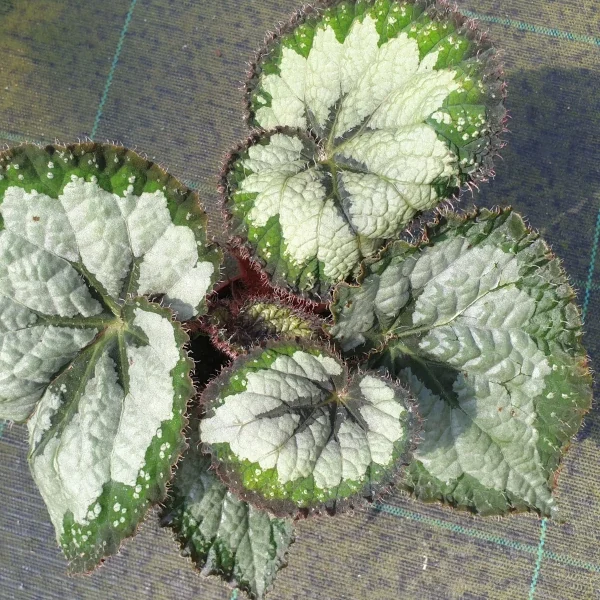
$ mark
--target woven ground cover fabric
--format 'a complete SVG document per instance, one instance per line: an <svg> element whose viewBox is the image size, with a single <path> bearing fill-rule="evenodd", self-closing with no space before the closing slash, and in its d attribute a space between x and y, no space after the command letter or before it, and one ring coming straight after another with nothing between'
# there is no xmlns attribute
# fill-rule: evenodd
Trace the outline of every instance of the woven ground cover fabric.
<svg viewBox="0 0 600 600"><path fill-rule="evenodd" d="M217 202L217 177L224 154L245 135L242 87L247 63L267 32L299 6L297 0L115 0L103 3L72 0L0 1L0 143L71 141L88 136L97 141L116 140L147 155L200 192L217 238L223 234ZM587 600L600 597L600 408L595 405L564 461L557 494L559 513L556 520L540 520L533 515L516 515L501 519L479 518L438 506L420 504L398 493L369 508L337 517L307 520L298 524L296 540L289 553L289 566L280 573L269 596L276 600L513 599ZM496 167L496 179L462 200L462 207L512 205L548 240L565 265L578 294L585 322L585 342L595 373L600 371L600 56L600 2L596 0L461 0L459 7L467 16L478 18L504 53L509 90L509 143ZM179 554L169 530L160 530L152 514L133 538L92 577L69 579L47 512L27 468L26 428L5 426L0 442L0 566L0 598L22 600L155 598L202 598L219 600L239 597L216 578L202 579Z"/></svg>

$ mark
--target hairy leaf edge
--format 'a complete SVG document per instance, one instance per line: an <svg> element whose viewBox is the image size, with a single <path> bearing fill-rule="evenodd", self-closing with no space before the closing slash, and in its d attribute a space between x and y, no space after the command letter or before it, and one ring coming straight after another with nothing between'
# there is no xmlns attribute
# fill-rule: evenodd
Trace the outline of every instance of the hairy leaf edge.
<svg viewBox="0 0 600 600"><path fill-rule="evenodd" d="M378 262L382 256L392 245L400 243L405 244L407 249L414 252L431 244L430 240L445 226L457 226L471 219L480 218L486 220L500 215L513 213L521 219L528 233L532 234L543 243L548 261L557 260L561 274L568 286L570 299L575 302L576 295L562 261L552 250L548 243L541 237L538 231L532 228L523 216L515 212L511 206L499 207L491 209L475 207L469 211L454 212L448 208L436 211L435 218L432 222L422 222L420 229L419 237L413 244L402 240L392 240L387 244L374 256L362 262L361 275L355 283L341 282L334 287L331 304L332 310L339 297L339 290L346 288L359 288L367 276L366 265ZM589 383L590 393L585 409L577 409L582 421L591 408L593 400L591 388L593 382L589 356L582 343L583 327L578 334L579 345L585 356L576 366ZM558 486L558 480L564 465L564 461L571 444L571 439L564 442L560 448L560 454L556 469L550 472L547 480L550 490L555 491ZM357 357L345 360L349 364L359 364L368 360L385 349L385 340L377 346ZM425 502L462 509L466 508L443 499L436 499ZM510 513L524 512L518 507L514 507L508 495L504 494ZM400 482L400 489L411 494L415 491L412 487ZM333 310L331 318L325 329L328 333L335 322L335 314ZM578 317L583 326L581 308L577 303L573 302ZM493 512L489 515L505 514ZM467 508L472 512L476 511L471 508Z"/></svg>
<svg viewBox="0 0 600 600"><path fill-rule="evenodd" d="M507 95L507 86L504 76L504 64L500 53L492 43L488 31L481 29L479 20L462 15L456 5L448 0L408 0L413 4L418 5L434 19L451 21L468 39L476 44L479 52L493 49L494 53L486 59L483 72L483 82L489 84L494 81L499 93L496 106L500 109L489 115L489 132L485 137L487 141L487 150L480 166L471 175L469 184L465 184L449 201L458 200L463 189L471 189L473 183L486 181L495 176L492 162L494 157L500 156L499 151L507 144L501 135L507 133L506 124L508 120L508 114L504 106ZM252 59L246 74L246 82L244 88L245 122L255 135L266 133L253 121L253 116L251 96L259 81L261 72L260 63L282 39L286 35L292 32L310 18L319 17L328 9L345 0L317 0L316 4L306 4L297 10L282 24L266 35L262 45Z"/></svg>
<svg viewBox="0 0 600 600"><path fill-rule="evenodd" d="M237 497L260 510L264 510L277 517L292 517L296 520L323 515L334 516L377 503L395 490L403 474L410 463L421 438L421 418L416 400L409 394L405 400L412 416L409 428L411 432L406 448L402 455L390 469L383 481L377 484L378 490L370 498L359 494L336 501L333 509L324 504L309 508L301 508L289 500L267 500L260 494L244 487L237 477L228 472L221 462L212 455L210 445L200 441L200 450L211 458L211 465L220 480ZM220 392L227 384L229 375L248 364L266 350L292 344L300 349L309 350L321 350L336 359L343 366L346 383L345 389L349 387L355 379L368 372L368 370L354 369L350 371L347 363L333 344L314 341L284 341L277 342L271 341L262 346L252 348L249 352L232 364L224 367L220 373L210 381L200 396L199 412L201 420L206 416ZM385 373L370 371L401 389L407 390L405 384Z"/></svg>

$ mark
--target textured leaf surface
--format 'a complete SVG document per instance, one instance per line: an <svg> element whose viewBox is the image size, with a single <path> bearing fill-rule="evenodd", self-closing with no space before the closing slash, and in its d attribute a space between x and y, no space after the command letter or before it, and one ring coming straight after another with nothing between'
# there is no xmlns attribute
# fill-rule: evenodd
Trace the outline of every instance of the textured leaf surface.
<svg viewBox="0 0 600 600"><path fill-rule="evenodd" d="M292 520L276 518L242 501L227 489L209 468L211 460L197 450L198 434L192 436L191 447L178 467L171 492L162 516L162 524L170 526L175 533L184 554L190 556L203 575L217 574L260 600L271 586L279 569L284 565L286 552L293 540Z"/></svg>
<svg viewBox="0 0 600 600"><path fill-rule="evenodd" d="M21 302L27 300L27 289L39 289L45 303L56 302L52 293L45 294L45 282L18 286L17 278L25 267L23 255L35 253L35 264L42 262L72 278L74 272L89 276L89 282L99 293L117 300L136 295L164 295L164 301L185 320L205 310L205 296L218 276L219 252L206 244L206 216L195 193L185 187L158 166L121 147L90 143L63 147L23 145L0 155L0 236L2 251L1 289L17 296L11 300ZM19 255L7 248L22 247ZM57 296L62 287L50 288Z"/></svg>
<svg viewBox="0 0 600 600"><path fill-rule="evenodd" d="M240 317L247 328L251 331L263 331L268 334L275 335L285 335L289 337L307 338L311 336L313 331L312 323L308 319L308 317L290 307L278 303L277 302L253 302L244 307L240 312Z"/></svg>
<svg viewBox="0 0 600 600"><path fill-rule="evenodd" d="M191 362L182 348L188 337L172 320L169 311L140 299L124 307L121 323L104 330L70 365L52 380L28 424L31 448L29 459L31 471L45 501L57 534L57 538L74 571L90 571L105 557L116 552L123 538L132 535L151 504L162 499L173 466L186 444L182 433L187 403L193 392L189 376Z"/></svg>
<svg viewBox="0 0 600 600"><path fill-rule="evenodd" d="M336 322L332 332L348 353L371 350L370 367L383 366L406 382L417 397L424 424L423 438L409 471L407 484L421 499L437 499L482 512L501 513L511 509L532 509L550 515L555 506L551 491L562 454L591 404L591 382L581 338L581 324L573 293L558 260L551 255L546 244L525 226L521 218L509 210L496 213L485 212L462 219L451 215L427 232L426 240L417 247L398 242L385 251L377 262L369 266L360 287L340 286L333 310Z"/></svg>
<svg viewBox="0 0 600 600"><path fill-rule="evenodd" d="M368 373L360 374L349 380L344 366L339 360L320 348L283 343L266 350L258 350L234 363L230 371L216 380L206 391L207 413L200 426L200 437L210 451L221 475L240 490L242 497L253 499L277 513L293 512L297 508L337 507L344 501L356 497L371 497L376 490L387 483L403 463L411 445L413 418L407 392L384 378Z"/></svg>
<svg viewBox="0 0 600 600"><path fill-rule="evenodd" d="M184 319L205 310L205 296L218 276L219 252L205 244L205 217L196 196L155 165L120 147L87 144L59 147L20 146L0 156L0 417L20 421L29 418L31 470L47 504L61 546L76 571L88 570L117 549L121 539L132 534L150 504L162 498L172 467L185 443L181 434L186 404L193 391L189 374L191 363L182 349L188 338L172 320L173 311L149 302L143 295L159 297Z"/></svg>
<svg viewBox="0 0 600 600"><path fill-rule="evenodd" d="M224 303L211 311L205 320L209 332L216 346L234 358L269 340L282 340L309 339L323 332L315 317L300 310L270 299L255 299L248 302L240 308L236 308L235 303Z"/></svg>
<svg viewBox="0 0 600 600"><path fill-rule="evenodd" d="M235 234L247 241L253 255L262 262L276 284L313 294L327 295L329 286L354 274L361 258L372 254L382 241L396 235L416 213L433 207L456 192L460 185L490 168L490 155L497 147L497 135L503 115L502 92L493 49L455 14L427 3L384 1L338 2L320 13L311 12L297 21L262 52L248 89L252 123L267 130L285 127L277 133L259 134L232 158L225 186ZM309 138L293 132L303 130Z"/></svg>
<svg viewBox="0 0 600 600"><path fill-rule="evenodd" d="M42 148L25 144L0 156L0 417L21 422L28 417L54 374L71 361L119 311L125 299L141 295L159 296L184 319L205 311L205 297L218 276L219 252L206 245L206 217L199 204L197 196L156 166L124 148L91 144Z"/></svg>

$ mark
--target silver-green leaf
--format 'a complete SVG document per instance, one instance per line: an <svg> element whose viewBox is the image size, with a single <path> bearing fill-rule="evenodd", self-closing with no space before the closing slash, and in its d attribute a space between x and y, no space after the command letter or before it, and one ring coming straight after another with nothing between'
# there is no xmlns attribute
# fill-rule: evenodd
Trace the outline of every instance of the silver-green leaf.
<svg viewBox="0 0 600 600"><path fill-rule="evenodd" d="M188 338L167 310L140 298L124 306L119 323L108 327L62 371L49 384L28 424L30 439L29 463L34 479L46 503L59 543L74 572L89 572L105 557L118 551L121 540L133 534L150 506L164 497L166 484L171 477L171 470L185 446L184 427L187 402L193 393L190 377L191 363L183 347Z"/></svg>
<svg viewBox="0 0 600 600"><path fill-rule="evenodd" d="M262 51L248 86L251 123L264 129L232 157L224 183L235 237L263 265L275 284L314 296L327 296L331 285L356 275L360 261L398 233L418 212L432 208L455 194L461 185L489 171L504 113L501 75L493 48L458 14L429 2L403 2L392 0L334 2L328 9L306 12Z"/></svg>
<svg viewBox="0 0 600 600"><path fill-rule="evenodd" d="M193 434L190 442L191 446L178 468L167 503L162 515L162 524L172 528L181 546L183 554L190 557L203 575L216 574L260 600L270 588L279 569L285 565L286 552L293 541L293 528L291 520L277 518L244 502L226 488L210 469L210 459L197 450L198 436Z"/></svg>
<svg viewBox="0 0 600 600"><path fill-rule="evenodd" d="M206 298L219 274L220 252L206 244L206 216L199 203L197 196L157 166L121 147L90 143L62 147L24 145L0 154L0 418L22 421L28 418L54 375L67 364L108 325L114 321L126 300L141 295L159 297L184 320L206 311Z"/></svg>
<svg viewBox="0 0 600 600"><path fill-rule="evenodd" d="M182 435L187 403L193 392L190 376L192 364L183 347L189 339L172 317L184 319L206 311L206 298L219 274L220 251L206 244L206 218L196 195L154 164L121 147L90 143L67 146L19 146L0 155L0 418L29 422L31 471L47 505L60 544L75 571L87 571L118 549L122 539L132 534L152 503L162 500L171 469L186 443ZM164 306L149 301L147 297L161 301Z"/></svg>
<svg viewBox="0 0 600 600"><path fill-rule="evenodd" d="M417 247L398 241L367 267L364 279L358 287L340 286L333 308L335 323L331 332L349 355L369 352L369 367L384 367L407 384L417 398L424 422L422 440L405 482L421 499L440 500L486 513L502 513L512 509L534 509L547 516L556 508L552 490L560 459L591 403L591 383L585 352L581 344L581 323L573 292L560 265L541 238L527 228L518 214L505 210L461 217L450 215L428 230Z"/></svg>
<svg viewBox="0 0 600 600"><path fill-rule="evenodd" d="M315 510L326 508L332 512L346 504L372 497L392 480L404 465L412 448L414 417L408 392L391 381L371 373L360 373L349 379L346 368L340 360L322 348L287 342L276 344L267 349L259 349L236 361L228 371L209 386L204 395L206 414L200 424L200 437L221 475L242 497L267 507L276 514L295 513L298 509Z"/></svg>

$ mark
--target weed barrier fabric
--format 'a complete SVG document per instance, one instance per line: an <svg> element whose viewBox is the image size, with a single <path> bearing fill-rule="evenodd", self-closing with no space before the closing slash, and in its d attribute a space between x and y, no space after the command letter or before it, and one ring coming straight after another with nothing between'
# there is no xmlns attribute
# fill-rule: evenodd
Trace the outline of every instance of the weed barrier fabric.
<svg viewBox="0 0 600 600"><path fill-rule="evenodd" d="M105 5L52 0L35 3L0 0L0 49L4 58L0 75L0 140L4 143L70 141L89 136L98 141L115 140L146 154L200 193L218 238L222 232L216 189L219 169L226 152L247 134L243 123L245 64L262 43L264 33L288 17L299 4L290 0L270 0L172 3L161 0L118 0ZM595 598L600 592L600 559L598 522L600 415L593 408L566 457L557 489L557 519L541 521L533 515L515 515L500 520L480 518L434 505L422 505L397 492L379 504L331 519L325 517L299 522L288 566L280 572L270 597L282 599L382 599L391 597L432 599ZM600 370L600 276L596 259L600 232L600 94L600 38L600 8L597 4L497 1L461 1L460 9L481 21L505 56L511 134L496 167L498 178L474 193L473 202L482 207L513 205L551 245L570 275L585 315L585 342L594 372ZM149 515L136 538L90 578L69 578L42 500L33 483L26 462L26 429L15 425L2 431L0 475L3 496L0 596L10 599L95 599L196 597L230 599L233 593L216 578L204 579L194 573L189 560L180 558L169 530L157 528L155 513ZM471 208L471 198L465 194L460 208Z"/></svg>

